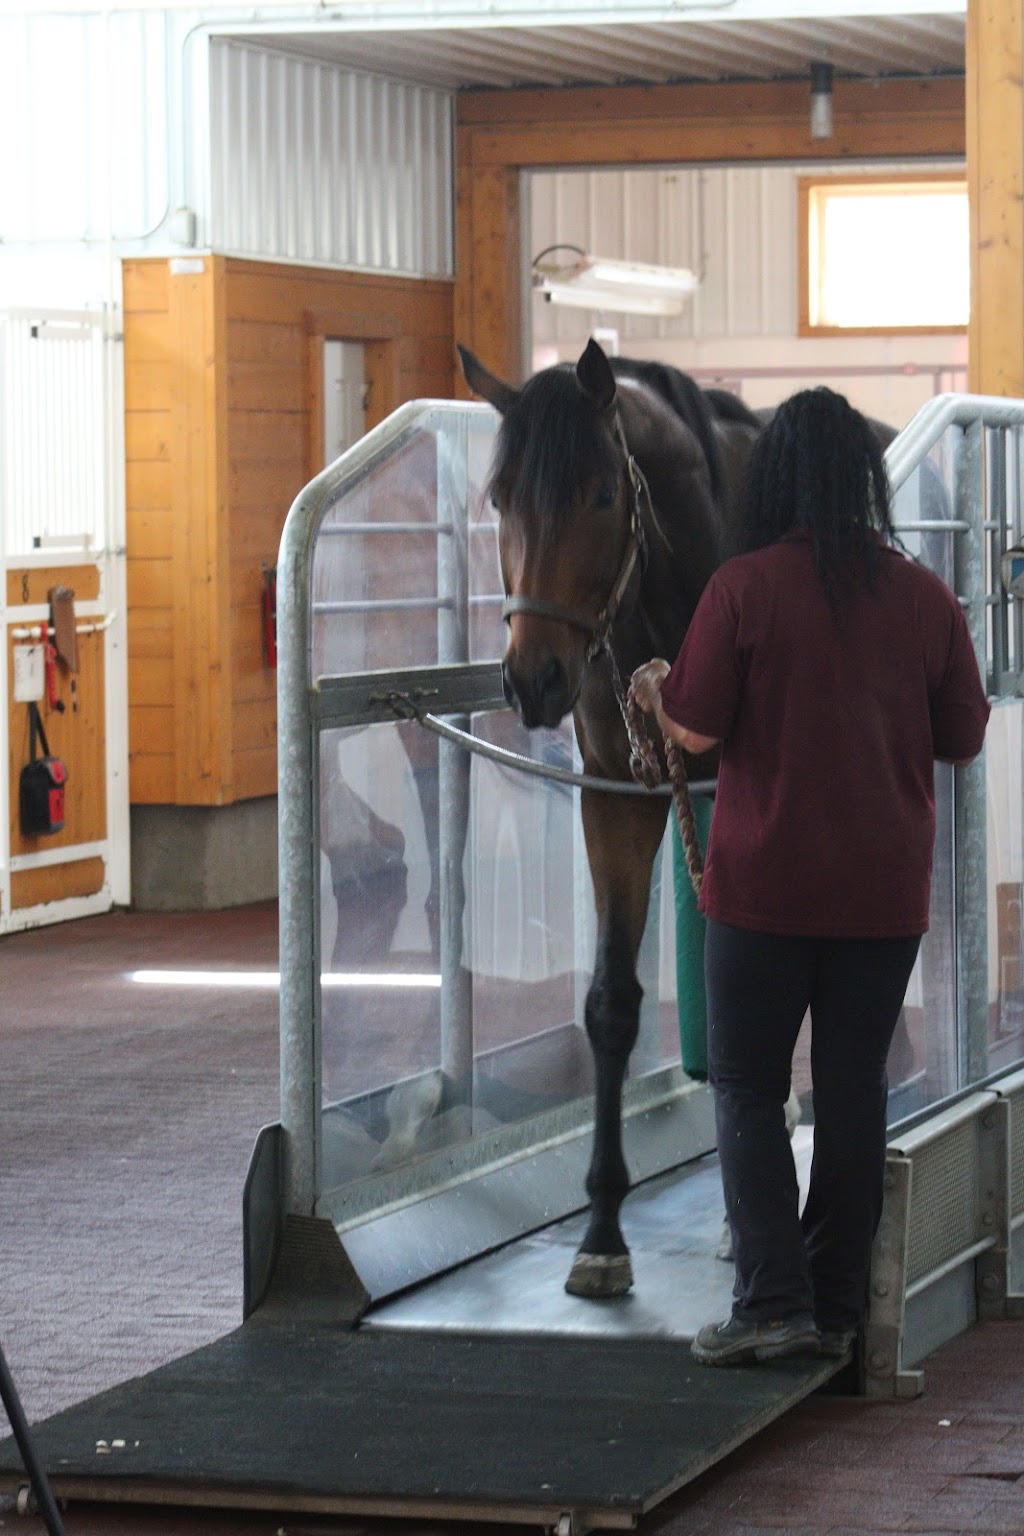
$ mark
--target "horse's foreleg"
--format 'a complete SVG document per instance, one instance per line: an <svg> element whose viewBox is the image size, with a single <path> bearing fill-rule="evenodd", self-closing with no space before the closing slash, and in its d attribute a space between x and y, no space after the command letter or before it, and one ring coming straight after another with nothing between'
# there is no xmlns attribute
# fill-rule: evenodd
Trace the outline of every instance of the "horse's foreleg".
<svg viewBox="0 0 1024 1536"><path fill-rule="evenodd" d="M585 1020L595 1067L595 1124L592 1157L585 1185L591 1202L589 1225L565 1285L570 1293L595 1299L625 1295L632 1283L632 1267L619 1222L620 1207L630 1185L622 1148L621 1127L622 1088L630 1054L637 1037L642 990L636 975L636 961L648 909L651 869L664 829L667 802L659 798L628 800L585 790L582 799L583 821L597 907L598 935L594 974L586 999Z"/></svg>

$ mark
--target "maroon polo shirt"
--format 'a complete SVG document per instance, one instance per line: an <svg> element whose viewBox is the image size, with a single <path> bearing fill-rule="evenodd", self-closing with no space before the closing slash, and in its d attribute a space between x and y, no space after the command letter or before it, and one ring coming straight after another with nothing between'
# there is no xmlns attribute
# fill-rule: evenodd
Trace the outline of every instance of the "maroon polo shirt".
<svg viewBox="0 0 1024 1536"><path fill-rule="evenodd" d="M780 934L880 937L918 935L927 929L935 821L933 759L964 760L980 752L989 713L967 627L956 597L937 576L886 547L873 591L860 590L834 615L823 594L809 535L800 530L759 551L729 560L713 575L702 596L682 647L661 691L665 711L678 725L722 741L721 766L699 907L709 916L735 926Z"/></svg>

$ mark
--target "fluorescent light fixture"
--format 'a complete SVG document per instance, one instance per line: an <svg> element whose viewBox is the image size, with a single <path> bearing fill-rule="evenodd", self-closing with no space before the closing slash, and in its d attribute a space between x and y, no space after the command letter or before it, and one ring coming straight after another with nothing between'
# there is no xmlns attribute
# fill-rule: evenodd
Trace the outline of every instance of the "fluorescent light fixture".
<svg viewBox="0 0 1024 1536"><path fill-rule="evenodd" d="M593 257L589 257L581 280L587 284L612 285L617 288L624 287L636 292L685 296L694 292L700 284L697 276L690 269L674 268Z"/></svg>
<svg viewBox="0 0 1024 1536"><path fill-rule="evenodd" d="M600 311L672 316L682 314L686 299L699 287L700 277L689 269L614 259L587 254L577 247L554 246L541 253L533 262L533 286L549 302ZM544 261L545 256L561 250L572 251L576 259L568 262Z"/></svg>
<svg viewBox="0 0 1024 1536"><path fill-rule="evenodd" d="M669 317L681 314L685 305L683 295L646 294L622 289L602 288L595 285L579 283L562 283L546 280L537 286L546 302L598 311L640 314Z"/></svg>
<svg viewBox="0 0 1024 1536"><path fill-rule="evenodd" d="M281 979L277 971L210 971L184 970L138 970L127 973L130 981L145 985L220 988L244 988L277 989ZM320 986L327 988L439 988L442 979L438 973L322 973Z"/></svg>

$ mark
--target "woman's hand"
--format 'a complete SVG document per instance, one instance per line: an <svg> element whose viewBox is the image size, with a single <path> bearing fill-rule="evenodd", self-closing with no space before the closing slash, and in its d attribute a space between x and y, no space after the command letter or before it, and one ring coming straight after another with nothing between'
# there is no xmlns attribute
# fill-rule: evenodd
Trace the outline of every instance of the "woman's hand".
<svg viewBox="0 0 1024 1536"><path fill-rule="evenodd" d="M630 694L642 711L654 714L660 701L661 687L671 669L670 664L662 658L654 658L636 669L632 675L629 687Z"/></svg>

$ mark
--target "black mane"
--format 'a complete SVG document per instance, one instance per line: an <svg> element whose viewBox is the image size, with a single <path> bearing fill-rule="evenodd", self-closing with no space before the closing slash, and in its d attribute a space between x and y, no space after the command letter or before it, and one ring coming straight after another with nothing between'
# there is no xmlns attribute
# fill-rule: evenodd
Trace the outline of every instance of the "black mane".
<svg viewBox="0 0 1024 1536"><path fill-rule="evenodd" d="M619 464L611 441L579 387L573 364L561 364L544 370L530 378L502 417L493 459L491 484L500 484L511 503L532 507L541 525L536 531L542 537L557 530L559 514L571 501L582 471L614 480Z"/></svg>
<svg viewBox="0 0 1024 1536"><path fill-rule="evenodd" d="M555 531L560 511L569 503L584 467L590 475L614 477L618 462L610 441L576 382L575 365L567 363L545 369L530 378L504 414L495 447L491 483L500 483L506 496L520 506L532 506L539 521L539 536ZM742 401L721 391L703 391L690 376L669 365L618 357L609 359L614 375L637 381L661 398L693 433L707 461L713 498L720 504L723 490L722 457L713 424L716 414L727 420L759 425Z"/></svg>
<svg viewBox="0 0 1024 1536"><path fill-rule="evenodd" d="M713 498L720 505L723 488L723 469L721 455L713 424L716 410L708 396L691 377L671 365L617 357L609 359L614 375L635 379L649 388L666 402L694 434L704 454L708 467ZM741 412L747 409L737 400Z"/></svg>

